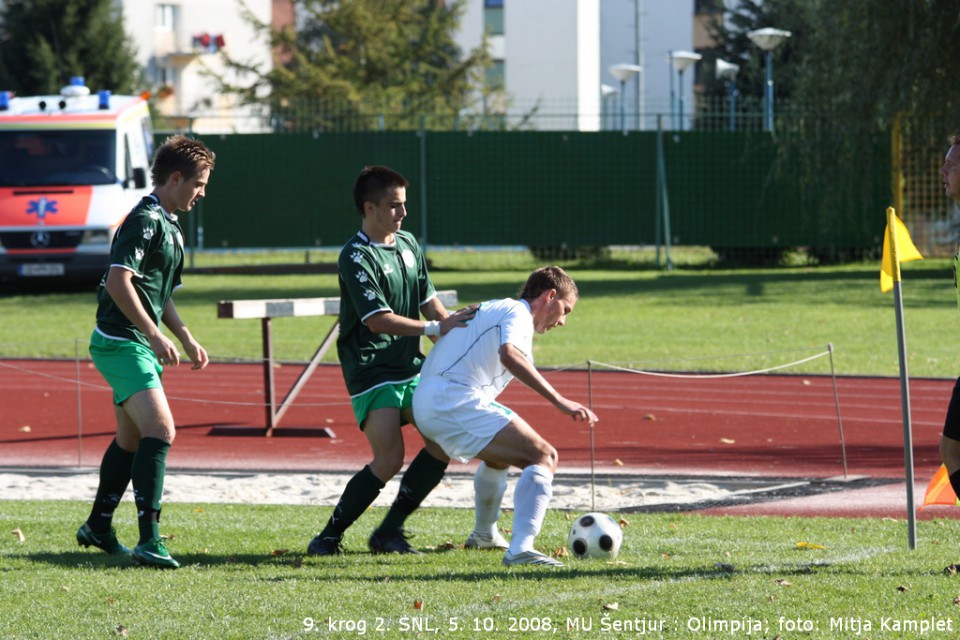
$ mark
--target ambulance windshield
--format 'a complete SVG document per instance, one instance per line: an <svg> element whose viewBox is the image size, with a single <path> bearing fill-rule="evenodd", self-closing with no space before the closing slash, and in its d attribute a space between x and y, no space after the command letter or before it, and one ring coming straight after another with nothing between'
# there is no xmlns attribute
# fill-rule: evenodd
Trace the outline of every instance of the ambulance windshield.
<svg viewBox="0 0 960 640"><path fill-rule="evenodd" d="M0 131L0 186L13 187L48 186L77 186L118 184L118 179L115 174L116 160L116 133L112 131L91 130L19 131Z"/></svg>

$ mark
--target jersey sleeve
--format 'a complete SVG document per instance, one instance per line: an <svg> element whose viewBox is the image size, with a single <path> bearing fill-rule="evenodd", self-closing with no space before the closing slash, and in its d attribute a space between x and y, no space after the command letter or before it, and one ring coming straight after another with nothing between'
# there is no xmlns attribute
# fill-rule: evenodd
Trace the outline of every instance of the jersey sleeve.
<svg viewBox="0 0 960 640"><path fill-rule="evenodd" d="M534 330L532 317L523 303L517 303L512 308L501 320L500 345L510 344L522 351L527 357L529 361L533 362L533 338Z"/></svg>
<svg viewBox="0 0 960 640"><path fill-rule="evenodd" d="M116 266L127 269L135 273L137 277L142 277L144 272L143 267L146 259L151 253L151 249L155 242L154 237L163 232L158 221L149 214L138 212L127 217L121 225L111 247L111 267Z"/></svg>
<svg viewBox="0 0 960 640"><path fill-rule="evenodd" d="M369 254L357 247L348 247L340 255L338 267L339 273L348 295L349 299L341 302L353 305L359 319L362 323L370 316L378 312L387 311L393 311L387 301L378 279L375 266Z"/></svg>
<svg viewBox="0 0 960 640"><path fill-rule="evenodd" d="M417 263L418 275L418 283L420 302L421 307L437 295L433 284L429 276L426 259L419 244L413 243Z"/></svg>

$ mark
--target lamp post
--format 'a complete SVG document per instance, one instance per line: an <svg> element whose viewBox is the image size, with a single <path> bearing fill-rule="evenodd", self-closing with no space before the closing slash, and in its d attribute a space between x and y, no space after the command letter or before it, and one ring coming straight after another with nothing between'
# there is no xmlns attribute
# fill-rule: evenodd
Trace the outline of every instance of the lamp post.
<svg viewBox="0 0 960 640"><path fill-rule="evenodd" d="M717 79L722 79L728 81L729 101L729 131L736 131L735 115L736 109L736 94L737 92L735 80L739 70L739 65L734 64L718 58L716 62L715 74Z"/></svg>
<svg viewBox="0 0 960 640"><path fill-rule="evenodd" d="M601 85L601 106L602 110L601 129L604 130L613 128L614 123L608 112L608 105L610 97L618 93L619 90L614 86L603 83Z"/></svg>
<svg viewBox="0 0 960 640"><path fill-rule="evenodd" d="M673 67L677 72L678 76L679 92L679 107L678 111L679 117L679 128L681 131L685 129L683 120L684 116L683 91L683 74L686 69L693 65L703 57L699 54L687 51L675 51L670 54Z"/></svg>
<svg viewBox="0 0 960 640"><path fill-rule="evenodd" d="M793 34L789 31L772 28L764 28L749 32L747 35L760 49L764 51L766 80L765 87L765 107L764 130L773 132L773 105L774 97L772 71L772 51Z"/></svg>
<svg viewBox="0 0 960 640"><path fill-rule="evenodd" d="M626 133L627 130L625 112L625 83L632 77L642 71L642 67L634 64L621 63L609 67L608 72L619 81L620 89L620 96L619 100L620 104L620 120L622 132Z"/></svg>

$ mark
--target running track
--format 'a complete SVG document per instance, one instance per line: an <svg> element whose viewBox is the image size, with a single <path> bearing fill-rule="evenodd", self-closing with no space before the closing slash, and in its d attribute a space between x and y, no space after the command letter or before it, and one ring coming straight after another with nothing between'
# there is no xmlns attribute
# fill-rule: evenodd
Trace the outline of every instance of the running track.
<svg viewBox="0 0 960 640"><path fill-rule="evenodd" d="M843 473L839 430L832 382L830 377L793 375L708 379L671 379L619 372L593 371L592 405L601 420L594 432L596 469L604 471L662 475L725 475L828 478ZM215 363L200 373L185 366L166 370L165 383L179 431L168 462L172 469L310 471L357 469L368 461L369 449L353 418L338 367L321 366L282 421L274 437L264 438L259 428L264 424L262 369L257 365ZM109 391L90 362L38 360L0 360L0 467L95 467L115 431ZM897 379L841 377L837 383L849 474L903 479L903 439L899 386ZM590 468L590 429L567 419L522 385L514 382L500 399L527 419L558 448L562 470ZM916 479L925 482L939 466L937 444L953 380L911 380ZM545 371L547 377L563 394L586 402L589 395L586 371ZM298 365L277 368L277 396L282 398L301 370ZM409 458L419 447L415 430L405 428ZM321 428L330 428L336 437L319 437Z"/></svg>

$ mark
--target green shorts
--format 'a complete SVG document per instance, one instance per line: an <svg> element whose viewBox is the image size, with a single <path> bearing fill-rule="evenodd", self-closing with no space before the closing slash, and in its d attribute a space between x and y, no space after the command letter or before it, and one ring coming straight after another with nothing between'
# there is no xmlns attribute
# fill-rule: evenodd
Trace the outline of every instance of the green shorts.
<svg viewBox="0 0 960 640"><path fill-rule="evenodd" d="M95 331L91 337L89 350L95 366L113 390L114 394L114 404L118 406L139 391L154 388L162 388L161 378L162 368L157 358L149 348L135 341L109 339Z"/></svg>
<svg viewBox="0 0 960 640"><path fill-rule="evenodd" d="M412 407L413 395L419 381L419 376L405 382L381 385L352 398L352 405L358 423L362 431L364 422L370 411L383 408L395 408L404 409ZM406 424L402 419L401 425Z"/></svg>

